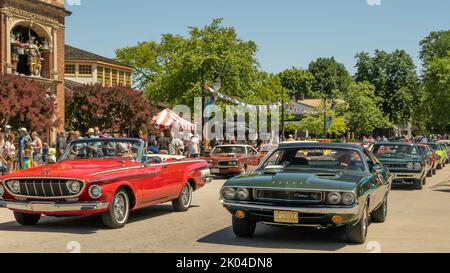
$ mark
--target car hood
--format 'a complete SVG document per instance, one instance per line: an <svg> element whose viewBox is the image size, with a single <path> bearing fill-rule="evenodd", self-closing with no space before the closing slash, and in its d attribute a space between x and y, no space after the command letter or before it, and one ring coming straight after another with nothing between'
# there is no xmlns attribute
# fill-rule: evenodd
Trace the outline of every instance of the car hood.
<svg viewBox="0 0 450 273"><path fill-rule="evenodd" d="M112 160L72 160L70 161L65 161L50 165L19 171L9 175L3 178L16 177L14 178L27 177L37 177L70 178L74 178L83 179L89 176L102 172L135 166L139 166L140 164L136 162L127 162Z"/></svg>
<svg viewBox="0 0 450 273"><path fill-rule="evenodd" d="M300 172L284 171L276 174L265 174L261 172L257 172L253 174L239 176L226 182L225 186L248 187L253 188L264 187L268 187L292 189L319 190L353 191L356 189L358 184L366 180L370 177L370 173L349 171L323 172Z"/></svg>

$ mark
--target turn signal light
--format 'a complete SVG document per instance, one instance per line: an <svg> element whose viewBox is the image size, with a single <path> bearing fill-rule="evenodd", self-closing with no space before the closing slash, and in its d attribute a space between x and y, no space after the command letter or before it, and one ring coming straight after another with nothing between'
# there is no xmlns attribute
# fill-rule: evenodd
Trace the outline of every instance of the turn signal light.
<svg viewBox="0 0 450 273"><path fill-rule="evenodd" d="M333 223L338 224L342 224L340 223L344 222L344 218L341 216L337 215L332 218Z"/></svg>
<svg viewBox="0 0 450 273"><path fill-rule="evenodd" d="M235 217L242 220L243 219L246 217L246 213L243 211L239 210L235 212Z"/></svg>

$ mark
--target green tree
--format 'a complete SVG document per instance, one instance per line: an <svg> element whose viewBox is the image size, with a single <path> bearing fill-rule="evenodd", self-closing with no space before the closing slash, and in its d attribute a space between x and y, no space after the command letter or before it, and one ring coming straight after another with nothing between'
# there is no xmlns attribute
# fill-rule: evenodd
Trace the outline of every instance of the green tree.
<svg viewBox="0 0 450 273"><path fill-rule="evenodd" d="M450 51L450 30L445 31L438 31L432 32L420 42L421 49L420 56L425 66L435 58L437 57L440 58L447 57Z"/></svg>
<svg viewBox="0 0 450 273"><path fill-rule="evenodd" d="M314 78L312 86L314 91L321 95L323 97L329 98L332 97L341 97L343 93L347 90L348 86L351 81L351 77L343 64L339 63L332 57L330 58L320 58L315 61L310 63L308 71L312 74Z"/></svg>
<svg viewBox="0 0 450 273"><path fill-rule="evenodd" d="M359 83L352 83L349 88L345 96L348 107L346 115L348 120L350 129L357 134L371 135L376 128L385 128L389 126L389 122L380 109L378 105L381 99L375 96L375 90L374 86L367 82L363 82Z"/></svg>
<svg viewBox="0 0 450 273"><path fill-rule="evenodd" d="M280 79L283 86L288 90L290 90L290 97L294 96L298 99L302 98L302 94L305 98L316 98L318 94L314 92L313 89L314 76L309 72L305 70L293 67L293 68L285 70L279 74Z"/></svg>
<svg viewBox="0 0 450 273"><path fill-rule="evenodd" d="M264 98L265 103L274 102L276 97L271 96L273 91L264 94L255 88L261 88L261 83L268 82L272 83L273 76L268 74L261 74L259 63L256 58L257 46L253 41L245 41L239 38L236 30L232 27L222 27L222 19L214 19L212 23L202 28L196 27L190 27L188 36L184 37L176 35L164 34L159 42L154 41L144 42L134 46L116 50L117 59L136 68L135 76L137 83L145 91L147 100L159 102L165 102L172 106L178 104L192 105L194 97L201 95L200 72L203 61L210 58L215 59L215 64L208 62L205 67L205 78L210 83L220 73L222 81L222 92L230 96L243 99L257 95Z"/></svg>
<svg viewBox="0 0 450 273"><path fill-rule="evenodd" d="M415 108L415 100L417 99L418 79L415 66L412 57L402 50L396 50L392 53L388 53L380 50L376 50L373 58L366 52L356 54L357 63L356 65L357 71L355 75L355 81L360 82L369 81L375 88L375 95L383 100L379 101L384 114L388 116L390 121L398 125L404 125L411 120L412 114Z"/></svg>
<svg viewBox="0 0 450 273"><path fill-rule="evenodd" d="M448 57L442 58L435 58L431 61L428 62L424 72L424 76L425 100L428 102L431 115L431 126L443 133L447 132L450 128L450 54Z"/></svg>

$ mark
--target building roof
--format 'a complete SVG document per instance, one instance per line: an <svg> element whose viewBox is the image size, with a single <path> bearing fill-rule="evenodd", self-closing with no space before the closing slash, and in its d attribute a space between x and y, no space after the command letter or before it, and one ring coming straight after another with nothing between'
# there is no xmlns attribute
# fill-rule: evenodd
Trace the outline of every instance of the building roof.
<svg viewBox="0 0 450 273"><path fill-rule="evenodd" d="M116 65L132 69L132 67L124 64L116 60L108 58L89 52L69 45L65 45L65 60L68 61L93 61L109 63L113 65Z"/></svg>
<svg viewBox="0 0 450 273"><path fill-rule="evenodd" d="M301 104L314 108L316 108L320 107L323 102L323 100L321 99L306 99L302 100L299 100L298 103Z"/></svg>

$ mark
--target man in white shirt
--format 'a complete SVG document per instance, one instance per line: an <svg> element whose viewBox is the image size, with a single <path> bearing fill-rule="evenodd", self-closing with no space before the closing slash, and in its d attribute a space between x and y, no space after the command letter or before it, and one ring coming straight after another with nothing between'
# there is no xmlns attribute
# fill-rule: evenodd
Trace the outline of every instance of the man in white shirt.
<svg viewBox="0 0 450 273"><path fill-rule="evenodd" d="M191 139L189 143L189 149L190 157L193 158L198 158L200 153L200 141L196 133Z"/></svg>

